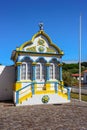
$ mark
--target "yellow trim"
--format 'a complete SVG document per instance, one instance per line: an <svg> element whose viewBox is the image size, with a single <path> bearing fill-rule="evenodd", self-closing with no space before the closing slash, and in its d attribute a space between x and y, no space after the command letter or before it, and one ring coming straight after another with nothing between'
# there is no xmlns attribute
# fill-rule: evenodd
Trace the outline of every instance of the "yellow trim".
<svg viewBox="0 0 87 130"><path fill-rule="evenodd" d="M63 66L63 64L58 64L58 66Z"/></svg>
<svg viewBox="0 0 87 130"><path fill-rule="evenodd" d="M64 54L63 51L62 51L54 44L52 42L49 36L45 33L44 32L42 29L41 31L40 31L33 36L32 39L32 43L36 37L41 34L45 37L46 37L51 46L52 46L57 49L58 53L59 53L63 55Z"/></svg>
<svg viewBox="0 0 87 130"><path fill-rule="evenodd" d="M34 34L31 41L33 42L36 37L41 34L43 34L43 30L39 31L38 33Z"/></svg>
<svg viewBox="0 0 87 130"><path fill-rule="evenodd" d="M21 103L29 98L33 97L32 96L32 92L29 93L20 98L19 99L19 103Z"/></svg>
<svg viewBox="0 0 87 130"><path fill-rule="evenodd" d="M37 91L38 85L36 84L34 84L35 91Z"/></svg>
<svg viewBox="0 0 87 130"><path fill-rule="evenodd" d="M18 54L22 54L20 53L25 54L27 53L21 52L26 45L27 47L28 43L29 45L32 44L33 44L34 39L38 36L42 34L45 38L46 37L50 45L50 46L54 47L57 51L59 55L55 54L57 55L53 54L50 53L45 55L45 53L41 54L30 54L30 52L27 52L28 55L29 53L32 57L32 55L39 56L37 55L45 56L43 55L48 56L53 56L53 55L59 58L61 55L64 55L64 53L61 49L60 51L60 47L59 49L55 44L53 44L49 36L42 30L41 30L33 36L31 40L24 43L18 48L17 46L16 51L14 58L13 59L16 63L16 60L18 56Z"/></svg>
<svg viewBox="0 0 87 130"><path fill-rule="evenodd" d="M67 94L63 94L62 97L66 99L68 99L68 95Z"/></svg>
<svg viewBox="0 0 87 130"><path fill-rule="evenodd" d="M66 99L68 99L68 94L67 93L63 93L63 91L64 87L59 86L58 89L58 95ZM62 83L63 83L63 82L62 81Z"/></svg>
<svg viewBox="0 0 87 130"><path fill-rule="evenodd" d="M62 96L62 92L60 91L58 91L58 95L61 96Z"/></svg>
<svg viewBox="0 0 87 130"><path fill-rule="evenodd" d="M48 91L52 91L49 89L51 88L51 84L49 83L46 84L41 88L46 91L50 90ZM40 85L36 84L33 86L35 87L35 91L38 91L38 90L39 86ZM41 91L43 90L39 90L40 91Z"/></svg>
<svg viewBox="0 0 87 130"><path fill-rule="evenodd" d="M64 85L64 82L62 81L59 82L61 83L59 84Z"/></svg>
<svg viewBox="0 0 87 130"><path fill-rule="evenodd" d="M23 63L21 62L16 62L16 66L21 65Z"/></svg>
<svg viewBox="0 0 87 130"><path fill-rule="evenodd" d="M26 46L29 44L32 44L32 40L28 41L25 42L25 43L20 46L18 50L20 51Z"/></svg>
<svg viewBox="0 0 87 130"><path fill-rule="evenodd" d="M35 84L34 88L35 86L35 94L54 94L55 92L55 90L50 90L51 86L50 82L49 84L48 82L46 85L45 83L45 87L44 85L42 89L44 90L38 90L38 86L39 88L38 84ZM44 88L46 89L43 89Z"/></svg>
<svg viewBox="0 0 87 130"><path fill-rule="evenodd" d="M22 88L22 84L17 82L17 83L14 84L13 89L15 91L17 91Z"/></svg>
<svg viewBox="0 0 87 130"><path fill-rule="evenodd" d="M63 55L65 53L59 49L61 48L59 48L54 44L52 42L49 36L45 33L43 32L45 31L41 30L33 36L31 40L26 42L20 46L21 47L16 49L16 50L20 50L20 51L26 46L29 44L32 44L35 38L40 35L42 34L43 36L47 38L47 39L50 44L50 46L54 47L58 52L59 54Z"/></svg>
<svg viewBox="0 0 87 130"><path fill-rule="evenodd" d="M42 90L38 91L35 91L35 94L55 94L55 91L53 90Z"/></svg>
<svg viewBox="0 0 87 130"><path fill-rule="evenodd" d="M64 83L65 82L61 81L60 82L61 85L60 85L63 91L64 87Z"/></svg>
<svg viewBox="0 0 87 130"><path fill-rule="evenodd" d="M16 53L23 55L24 53L24 55L29 54L31 56L40 56L53 57L54 56L59 58L60 56L60 54L55 54L47 53L49 54L45 53L33 53L27 52L21 51L23 52L20 51Z"/></svg>
<svg viewBox="0 0 87 130"><path fill-rule="evenodd" d="M46 63L46 66L50 66L50 63Z"/></svg>
<svg viewBox="0 0 87 130"><path fill-rule="evenodd" d="M16 50L19 51L19 48L17 46Z"/></svg>
<svg viewBox="0 0 87 130"><path fill-rule="evenodd" d="M38 63L35 62L33 62L32 65L34 66Z"/></svg>
<svg viewBox="0 0 87 130"><path fill-rule="evenodd" d="M46 89L47 91L50 90L51 84L49 83L46 84Z"/></svg>

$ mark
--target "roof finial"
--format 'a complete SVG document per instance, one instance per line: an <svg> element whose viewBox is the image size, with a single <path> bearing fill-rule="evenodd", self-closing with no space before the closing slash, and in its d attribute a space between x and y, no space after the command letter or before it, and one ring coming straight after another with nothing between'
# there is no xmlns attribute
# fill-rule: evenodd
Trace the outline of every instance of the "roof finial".
<svg viewBox="0 0 87 130"><path fill-rule="evenodd" d="M40 21L39 26L40 30L43 30L43 23L41 22Z"/></svg>

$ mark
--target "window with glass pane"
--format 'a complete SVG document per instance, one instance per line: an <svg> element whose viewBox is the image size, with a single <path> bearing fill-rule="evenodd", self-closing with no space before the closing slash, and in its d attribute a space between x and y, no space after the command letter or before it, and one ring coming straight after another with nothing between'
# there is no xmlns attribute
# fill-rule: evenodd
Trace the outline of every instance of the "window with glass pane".
<svg viewBox="0 0 87 130"><path fill-rule="evenodd" d="M25 80L26 78L26 64L22 64L21 67L21 80Z"/></svg>
<svg viewBox="0 0 87 130"><path fill-rule="evenodd" d="M31 64L27 64L27 79L31 79Z"/></svg>
<svg viewBox="0 0 87 130"><path fill-rule="evenodd" d="M36 79L40 79L40 64L37 64L36 67Z"/></svg>
<svg viewBox="0 0 87 130"><path fill-rule="evenodd" d="M59 68L57 64L55 64L55 79L59 80Z"/></svg>
<svg viewBox="0 0 87 130"><path fill-rule="evenodd" d="M49 68L50 72L50 79L53 79L53 64L51 64Z"/></svg>

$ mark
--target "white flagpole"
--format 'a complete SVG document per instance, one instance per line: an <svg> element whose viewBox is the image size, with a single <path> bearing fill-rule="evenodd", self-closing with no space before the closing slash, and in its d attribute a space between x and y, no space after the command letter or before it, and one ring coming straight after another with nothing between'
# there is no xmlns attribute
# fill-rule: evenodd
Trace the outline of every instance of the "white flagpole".
<svg viewBox="0 0 87 130"><path fill-rule="evenodd" d="M81 101L81 14L80 16L80 32L79 36L80 34L79 43L79 101Z"/></svg>

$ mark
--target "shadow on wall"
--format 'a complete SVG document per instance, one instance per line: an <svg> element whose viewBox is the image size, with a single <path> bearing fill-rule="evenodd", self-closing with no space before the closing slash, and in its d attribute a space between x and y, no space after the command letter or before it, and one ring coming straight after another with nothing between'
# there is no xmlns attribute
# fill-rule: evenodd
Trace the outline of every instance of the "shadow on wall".
<svg viewBox="0 0 87 130"><path fill-rule="evenodd" d="M0 101L7 100L13 100L13 85L15 81L15 67L13 66L2 66L1 64L0 69Z"/></svg>

